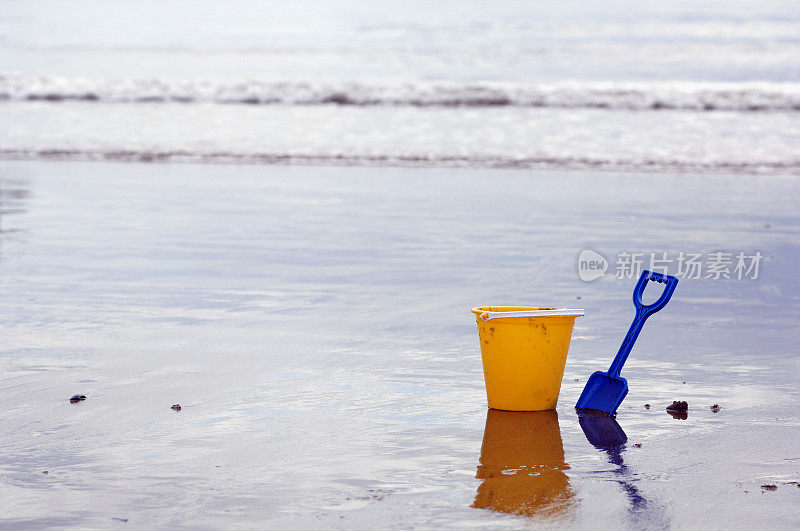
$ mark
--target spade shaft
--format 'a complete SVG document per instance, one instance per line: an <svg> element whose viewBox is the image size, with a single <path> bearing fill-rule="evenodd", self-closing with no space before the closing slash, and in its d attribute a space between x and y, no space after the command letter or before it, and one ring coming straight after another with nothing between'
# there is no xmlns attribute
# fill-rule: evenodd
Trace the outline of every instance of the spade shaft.
<svg viewBox="0 0 800 531"><path fill-rule="evenodd" d="M643 308L637 308L636 314L624 340L617 354L610 365L607 375L611 377L618 377L628 357L637 338L643 327L646 320L649 315Z"/></svg>

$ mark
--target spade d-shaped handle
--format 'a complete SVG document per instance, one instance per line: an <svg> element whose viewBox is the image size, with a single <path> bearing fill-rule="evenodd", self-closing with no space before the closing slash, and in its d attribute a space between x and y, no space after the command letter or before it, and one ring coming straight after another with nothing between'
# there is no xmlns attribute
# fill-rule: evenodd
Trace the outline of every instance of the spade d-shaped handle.
<svg viewBox="0 0 800 531"><path fill-rule="evenodd" d="M673 276L644 270L641 275L637 283L633 293L633 302L638 313L643 311L647 317L661 310L669 301L678 283L678 279ZM662 294L657 301L649 305L642 304L642 295L646 287L648 281L651 281L666 284Z"/></svg>

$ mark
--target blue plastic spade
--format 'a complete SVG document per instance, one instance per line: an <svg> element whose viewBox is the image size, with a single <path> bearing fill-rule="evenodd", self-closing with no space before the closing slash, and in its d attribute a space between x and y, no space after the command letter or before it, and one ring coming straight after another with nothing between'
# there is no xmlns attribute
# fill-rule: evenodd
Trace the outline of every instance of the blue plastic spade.
<svg viewBox="0 0 800 531"><path fill-rule="evenodd" d="M598 370L589 379L576 405L580 409L593 409L614 415L628 392L628 381L620 376L621 370L647 318L660 310L668 303L678 283L678 279L670 275L665 275L644 270L637 283L633 293L633 300L636 310L636 315L624 340L607 373ZM662 294L655 303L648 305L643 304L642 296L648 281L652 281L666 284Z"/></svg>

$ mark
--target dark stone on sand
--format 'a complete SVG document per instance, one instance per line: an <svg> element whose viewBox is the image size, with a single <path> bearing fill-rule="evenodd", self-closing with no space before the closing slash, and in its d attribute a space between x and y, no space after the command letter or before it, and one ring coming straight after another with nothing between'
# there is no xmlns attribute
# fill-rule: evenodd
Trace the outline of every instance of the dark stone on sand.
<svg viewBox="0 0 800 531"><path fill-rule="evenodd" d="M636 443L635 442L634 447L639 448L643 447L642 446L642 443Z"/></svg>
<svg viewBox="0 0 800 531"><path fill-rule="evenodd" d="M180 405L178 404L173 404L171 407L171 409L175 411L179 411L182 409Z"/></svg>
<svg viewBox="0 0 800 531"><path fill-rule="evenodd" d="M50 472L46 470L42 472L44 475L48 475L49 473Z"/></svg>
<svg viewBox="0 0 800 531"><path fill-rule="evenodd" d="M86 395L81 395L77 394L72 396L69 400L72 403L74 403L82 401L86 399Z"/></svg>
<svg viewBox="0 0 800 531"><path fill-rule="evenodd" d="M717 404L715 404L709 407L713 413L716 413L720 411L721 409L721 407Z"/></svg>
<svg viewBox="0 0 800 531"><path fill-rule="evenodd" d="M110 518L114 521L122 522L123 523L127 523L128 521L128 519L126 518L114 517Z"/></svg>
<svg viewBox="0 0 800 531"><path fill-rule="evenodd" d="M644 407L646 409L650 409L651 405L650 407L650 404L645 404Z"/></svg>
<svg viewBox="0 0 800 531"><path fill-rule="evenodd" d="M766 491L776 491L778 487L776 487L778 486L773 484L771 485L762 485L761 488Z"/></svg>
<svg viewBox="0 0 800 531"><path fill-rule="evenodd" d="M674 401L671 405L667 406L666 411L674 418L678 420L686 420L688 417L688 403L685 401Z"/></svg>
<svg viewBox="0 0 800 531"><path fill-rule="evenodd" d="M685 401L673 401L672 404L666 407L666 411L688 411L688 403Z"/></svg>

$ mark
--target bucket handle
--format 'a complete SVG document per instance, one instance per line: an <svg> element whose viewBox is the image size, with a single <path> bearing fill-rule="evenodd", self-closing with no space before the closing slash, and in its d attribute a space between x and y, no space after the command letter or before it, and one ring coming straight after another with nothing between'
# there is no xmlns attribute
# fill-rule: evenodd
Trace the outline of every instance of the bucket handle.
<svg viewBox="0 0 800 531"><path fill-rule="evenodd" d="M556 309L552 310L536 310L509 312L493 312L487 311L480 314L480 318L484 321L488 321L493 319L504 318L533 317L558 316L583 316L585 312L584 309Z"/></svg>

